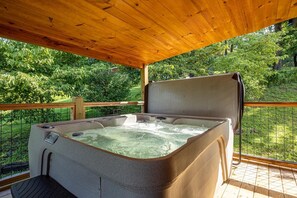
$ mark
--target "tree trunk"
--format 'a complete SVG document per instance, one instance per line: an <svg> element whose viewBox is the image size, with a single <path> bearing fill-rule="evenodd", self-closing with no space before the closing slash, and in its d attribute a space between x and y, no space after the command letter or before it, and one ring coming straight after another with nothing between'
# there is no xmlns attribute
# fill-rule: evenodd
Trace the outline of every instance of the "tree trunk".
<svg viewBox="0 0 297 198"><path fill-rule="evenodd" d="M278 60L278 62L276 63L274 63L273 68L275 70L280 70L282 67L282 60ZM278 53L277 54L278 56Z"/></svg>
<svg viewBox="0 0 297 198"><path fill-rule="evenodd" d="M294 66L297 67L297 54L294 54Z"/></svg>
<svg viewBox="0 0 297 198"><path fill-rule="evenodd" d="M228 46L227 48L228 44L226 39L225 42L225 57L228 53Z"/></svg>
<svg viewBox="0 0 297 198"><path fill-rule="evenodd" d="M282 22L280 23L278 23L274 25L274 28L275 32L278 32L282 30Z"/></svg>
<svg viewBox="0 0 297 198"><path fill-rule="evenodd" d="M292 19L291 23L294 28L297 28L297 18L293 18L295 19Z"/></svg>
<svg viewBox="0 0 297 198"><path fill-rule="evenodd" d="M282 60L280 60L274 64L273 67L274 70L278 70L281 69L282 65ZM281 31L282 29L282 22L280 23L278 23L274 25L274 31L277 32ZM278 56L281 56L282 55L282 51L280 50L276 52L277 57Z"/></svg>

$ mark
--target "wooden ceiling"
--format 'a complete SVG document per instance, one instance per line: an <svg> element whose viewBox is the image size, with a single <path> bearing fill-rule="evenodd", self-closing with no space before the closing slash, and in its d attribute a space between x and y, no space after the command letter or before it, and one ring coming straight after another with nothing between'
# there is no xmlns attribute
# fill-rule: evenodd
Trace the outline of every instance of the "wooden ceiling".
<svg viewBox="0 0 297 198"><path fill-rule="evenodd" d="M69 52L115 63L141 68L145 65L158 61L240 35L255 31L267 26L286 20L297 17L297 0L0 0L0 36Z"/></svg>

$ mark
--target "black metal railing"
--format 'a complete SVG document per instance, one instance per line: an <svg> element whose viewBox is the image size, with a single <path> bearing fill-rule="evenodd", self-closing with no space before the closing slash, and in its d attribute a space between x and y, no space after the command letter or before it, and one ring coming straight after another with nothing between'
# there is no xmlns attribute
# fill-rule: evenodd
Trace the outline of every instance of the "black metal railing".
<svg viewBox="0 0 297 198"><path fill-rule="evenodd" d="M71 120L71 108L56 108L54 109L37 109L25 110L27 109L19 110L0 110L0 171L0 179L13 175L19 172L28 170L28 142L31 125L39 123L43 123L60 121Z"/></svg>
<svg viewBox="0 0 297 198"><path fill-rule="evenodd" d="M126 102L128 101L120 102L83 102L83 98L77 97L74 102L64 103L34 104L0 104L0 182L17 174L28 170L28 143L31 126L38 123L44 123L71 120L73 119L90 118L111 115L117 115L121 114L141 112L143 102Z"/></svg>
<svg viewBox="0 0 297 198"><path fill-rule="evenodd" d="M95 102L94 105L86 105L85 110L85 117L88 118L92 118L104 116L118 115L123 114L136 113L140 113L142 109L142 103L138 104L139 103L130 105L112 106L96 106ZM93 103L88 103L91 104Z"/></svg>
<svg viewBox="0 0 297 198"><path fill-rule="evenodd" d="M0 182L20 172L28 170L28 151L27 147L31 124L42 123L68 120L75 119L75 114L79 115L78 109L82 110L83 118L89 118L110 115L140 112L144 102L90 102L80 103L81 107L77 107L79 103L72 102L68 103L36 104L0 105L0 166L1 164ZM245 103L245 110L242 125L242 153L249 155L295 163L297 162L297 103ZM238 136L235 136L235 143L234 141L235 152L238 152Z"/></svg>
<svg viewBox="0 0 297 198"><path fill-rule="evenodd" d="M297 108L296 103L245 103L245 110L242 122L242 153L245 154L254 156L295 163L297 162ZM238 152L238 135L235 138L235 152Z"/></svg>

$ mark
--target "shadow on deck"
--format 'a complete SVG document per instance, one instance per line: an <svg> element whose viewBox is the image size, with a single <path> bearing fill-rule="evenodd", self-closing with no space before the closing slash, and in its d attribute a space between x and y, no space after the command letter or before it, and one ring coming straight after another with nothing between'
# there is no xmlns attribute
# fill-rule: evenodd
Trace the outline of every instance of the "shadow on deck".
<svg viewBox="0 0 297 198"><path fill-rule="evenodd" d="M271 167L266 165L262 165L244 162L243 162L238 166L232 166L232 172L231 177L228 182L222 185L217 194L216 197L232 198L243 197L275 197L290 198L297 197L297 171L296 169L277 167Z"/></svg>

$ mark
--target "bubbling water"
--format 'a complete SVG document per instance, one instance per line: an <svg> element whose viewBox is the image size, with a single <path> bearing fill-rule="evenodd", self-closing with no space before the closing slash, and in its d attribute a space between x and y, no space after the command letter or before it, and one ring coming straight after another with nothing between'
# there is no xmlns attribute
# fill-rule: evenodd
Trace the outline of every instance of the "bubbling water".
<svg viewBox="0 0 297 198"><path fill-rule="evenodd" d="M152 123L135 123L127 125L106 127L105 128L85 130L81 136L72 136L72 132L66 134L66 137L73 139L98 148L122 155L129 157L145 159L150 158L156 158L168 155L186 143L188 138L201 134L210 128L202 126L186 125L182 124L178 125L174 125L161 122L154 122Z"/></svg>

